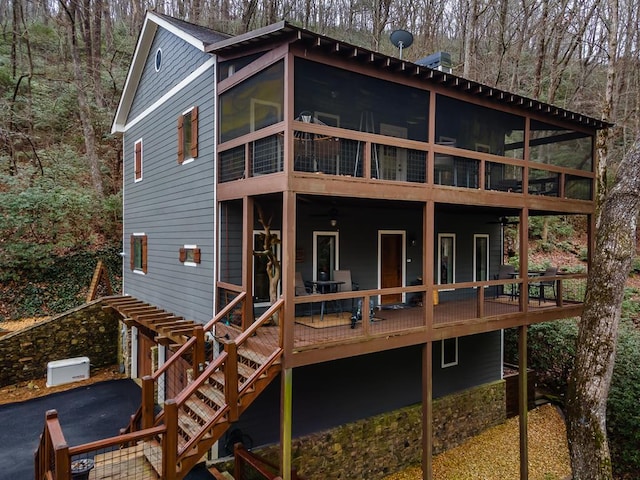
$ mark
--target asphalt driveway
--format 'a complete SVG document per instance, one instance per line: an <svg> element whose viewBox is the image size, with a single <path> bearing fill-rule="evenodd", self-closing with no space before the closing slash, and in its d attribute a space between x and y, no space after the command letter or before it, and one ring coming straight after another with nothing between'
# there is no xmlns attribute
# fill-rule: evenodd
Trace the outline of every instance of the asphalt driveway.
<svg viewBox="0 0 640 480"><path fill-rule="evenodd" d="M106 381L15 404L0 405L0 480L34 480L34 453L37 447L40 435L43 431L46 410L56 409L68 445L72 446L117 435L120 428L126 426L131 414L135 413L140 403L141 395L140 389L131 379ZM198 469L191 472L186 478L190 480L202 480L214 478L204 469Z"/></svg>

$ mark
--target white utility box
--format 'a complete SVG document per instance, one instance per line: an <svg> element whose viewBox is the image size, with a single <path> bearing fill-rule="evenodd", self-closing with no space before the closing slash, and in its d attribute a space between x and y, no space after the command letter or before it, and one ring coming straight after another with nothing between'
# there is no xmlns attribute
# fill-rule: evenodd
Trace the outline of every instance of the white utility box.
<svg viewBox="0 0 640 480"><path fill-rule="evenodd" d="M48 362L47 367L47 379L46 386L50 387L73 382L90 378L90 363L88 357L75 357L77 358L72 358Z"/></svg>

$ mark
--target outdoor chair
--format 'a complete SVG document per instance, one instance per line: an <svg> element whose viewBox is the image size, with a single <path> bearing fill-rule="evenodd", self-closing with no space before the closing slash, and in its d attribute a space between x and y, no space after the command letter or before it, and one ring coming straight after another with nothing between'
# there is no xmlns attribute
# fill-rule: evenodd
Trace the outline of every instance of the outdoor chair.
<svg viewBox="0 0 640 480"><path fill-rule="evenodd" d="M350 270L334 270L333 275L333 280L339 282L345 282L338 285L338 291L341 292L354 291L359 290L358 284L352 281L351 272ZM350 302L351 304L349 311L353 311L353 297Z"/></svg>
<svg viewBox="0 0 640 480"><path fill-rule="evenodd" d="M295 296L304 296L312 294L312 289L306 285L303 279L301 272L295 272ZM300 305L302 307L308 304L309 310L309 317L310 315L313 321L313 303L304 304Z"/></svg>
<svg viewBox="0 0 640 480"><path fill-rule="evenodd" d="M545 290L547 287L551 287L553 292L553 298L556 299L556 280L543 280L541 281L528 283L531 290L531 287L538 288L538 294L539 306L545 299ZM545 277L552 277L557 275L558 267L548 267L545 271L542 276Z"/></svg>
<svg viewBox="0 0 640 480"><path fill-rule="evenodd" d="M500 265L498 273L494 276L496 280L511 279L515 278L515 267L512 265L506 264L504 265ZM500 296L505 294L504 289L505 285L496 285L496 298ZM509 295L512 300L516 297L516 288L514 284L510 285L511 289Z"/></svg>

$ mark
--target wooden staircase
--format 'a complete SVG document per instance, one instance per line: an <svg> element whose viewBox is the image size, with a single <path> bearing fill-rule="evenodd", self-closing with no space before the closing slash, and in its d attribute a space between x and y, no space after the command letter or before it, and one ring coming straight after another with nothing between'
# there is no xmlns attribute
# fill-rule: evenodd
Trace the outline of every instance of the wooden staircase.
<svg viewBox="0 0 640 480"><path fill-rule="evenodd" d="M211 321L206 325L190 324L183 319L168 322L155 322L167 313L130 297L113 297L104 300L105 306L119 312L128 324L143 323L172 344L173 354L154 374L143 378L141 407L132 418L129 426L121 431L121 436L88 445L68 448L68 467L73 463L73 453L93 453L94 464L89 479L157 479L178 480L183 478L203 457L279 373L282 348L280 329L272 324L272 316L282 314L283 300L277 302L244 332L237 329L235 335L229 335L229 327L225 326L224 350L215 355L206 353L205 331L214 336L216 324L243 301L245 294L241 293ZM162 410L155 414L158 392L164 389L162 382L180 371L184 374L185 365L198 375L172 398L165 399ZM47 478L66 479L71 476L47 476L46 462L47 440L42 441L36 456L36 480ZM192 332L187 334L186 326L192 327ZM47 422L43 438L50 427Z"/></svg>

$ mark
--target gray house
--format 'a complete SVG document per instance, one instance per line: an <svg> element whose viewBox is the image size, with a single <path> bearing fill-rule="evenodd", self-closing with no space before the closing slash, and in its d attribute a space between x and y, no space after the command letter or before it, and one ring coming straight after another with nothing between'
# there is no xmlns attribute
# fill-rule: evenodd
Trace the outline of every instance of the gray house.
<svg viewBox="0 0 640 480"><path fill-rule="evenodd" d="M150 11L146 17L111 131L123 137L124 179L124 231L123 298L108 302L123 316L129 336L127 352L131 376L143 379L143 399L137 432L155 428L163 478L182 478L198 460L231 454L230 444L239 439L274 459L284 479L292 478L292 466L305 478L380 478L413 462L422 462L425 478L431 478L431 455L505 419L502 329L517 326L524 340L528 324L576 316L581 312L586 273L569 274L556 268L530 273L527 231L532 216L566 216L579 220L590 235L594 226L594 135L604 122L455 76L444 67L423 65L373 52L282 22L234 38ZM526 382L521 382L520 416L526 425ZM504 231L517 226L517 245L505 245ZM510 249L520 259L515 269L506 266ZM160 414L153 415L154 402L165 406ZM521 357L526 358L526 341L521 342ZM526 445L523 441L522 462L526 466Z"/></svg>

